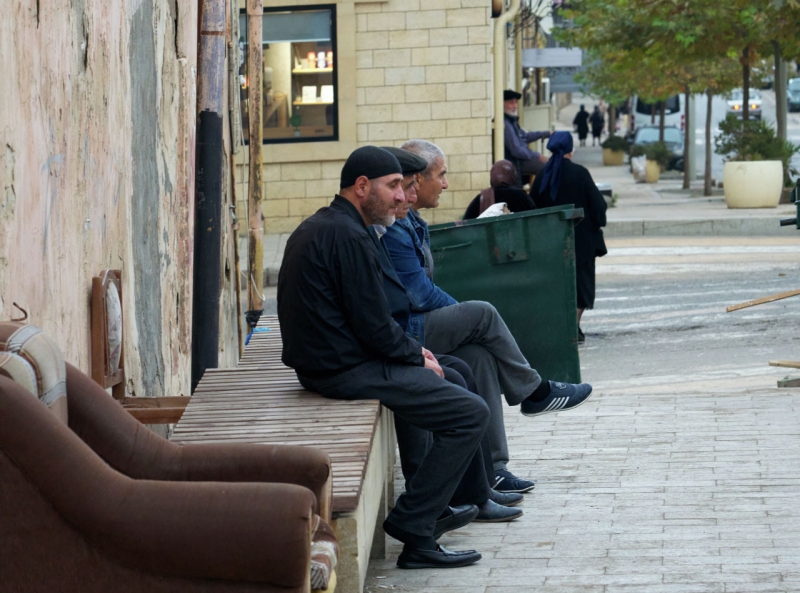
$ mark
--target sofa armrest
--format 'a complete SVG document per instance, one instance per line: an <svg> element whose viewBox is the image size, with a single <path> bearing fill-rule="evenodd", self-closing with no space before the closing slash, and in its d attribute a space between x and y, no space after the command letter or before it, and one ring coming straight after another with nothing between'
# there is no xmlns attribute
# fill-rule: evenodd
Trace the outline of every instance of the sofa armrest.
<svg viewBox="0 0 800 593"><path fill-rule="evenodd" d="M20 469L63 519L84 535L92 546L121 564L159 575L249 581L294 588L303 587L309 577L311 534L315 501L312 492L300 486L285 484L157 481L132 479L111 468L31 394L7 378L0 376L0 448Z"/></svg>
<svg viewBox="0 0 800 593"><path fill-rule="evenodd" d="M266 482L293 484L306 487L314 493L318 504L316 512L328 522L331 517L331 466L329 456L321 450L309 447L248 444L217 444L177 445L158 436L133 418L99 386L79 370L67 363L67 384L70 428L93 450L112 467L127 476L137 479L180 481Z"/></svg>
<svg viewBox="0 0 800 593"><path fill-rule="evenodd" d="M316 448L285 445L247 444L188 444L178 446L170 468L162 467L162 471L171 475L173 480L286 483L305 487L313 492L318 503L317 514L327 522L331 520L332 481L330 459L326 453Z"/></svg>

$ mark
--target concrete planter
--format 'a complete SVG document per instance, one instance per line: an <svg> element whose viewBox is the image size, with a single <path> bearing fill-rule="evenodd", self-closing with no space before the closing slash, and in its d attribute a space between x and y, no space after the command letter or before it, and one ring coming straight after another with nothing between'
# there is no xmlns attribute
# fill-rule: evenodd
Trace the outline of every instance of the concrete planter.
<svg viewBox="0 0 800 593"><path fill-rule="evenodd" d="M728 208L775 208L780 200L783 181L783 170L781 161L732 161L724 163L724 181L723 187Z"/></svg>
<svg viewBox="0 0 800 593"><path fill-rule="evenodd" d="M656 183L660 176L661 168L658 162L649 160L647 160L645 170L645 179L647 183Z"/></svg>
<svg viewBox="0 0 800 593"><path fill-rule="evenodd" d="M619 166L623 165L624 161L625 152L604 148L602 153L603 157L603 164L606 166Z"/></svg>

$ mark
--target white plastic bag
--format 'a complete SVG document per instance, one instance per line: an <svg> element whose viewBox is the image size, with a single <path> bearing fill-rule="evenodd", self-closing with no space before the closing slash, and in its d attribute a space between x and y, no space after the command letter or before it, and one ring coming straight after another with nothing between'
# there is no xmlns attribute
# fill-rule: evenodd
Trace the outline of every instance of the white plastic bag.
<svg viewBox="0 0 800 593"><path fill-rule="evenodd" d="M644 183L646 180L646 156L642 155L643 156L631 157L631 166L634 179L637 183Z"/></svg>
<svg viewBox="0 0 800 593"><path fill-rule="evenodd" d="M494 217L509 213L510 213L505 202L498 202L489 207L482 213L477 217L479 218Z"/></svg>

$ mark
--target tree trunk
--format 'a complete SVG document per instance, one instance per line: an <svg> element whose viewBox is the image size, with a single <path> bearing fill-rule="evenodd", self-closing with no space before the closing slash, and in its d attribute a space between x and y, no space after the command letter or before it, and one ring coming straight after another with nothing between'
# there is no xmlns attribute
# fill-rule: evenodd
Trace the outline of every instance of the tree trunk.
<svg viewBox="0 0 800 593"><path fill-rule="evenodd" d="M688 87L685 93L685 104L684 111L685 115L684 120L685 125L684 134L685 138L684 145L684 164L683 189L690 189L691 185L689 159L694 152L693 150L690 150L690 142L691 138L690 133L690 125L694 125L692 122L691 115L689 107L690 103L690 95Z"/></svg>
<svg viewBox="0 0 800 593"><path fill-rule="evenodd" d="M707 93L707 104L705 128L705 161L704 184L704 196L709 196L712 194L711 179L712 155L711 150L711 123L712 117L713 91L709 90Z"/></svg>
<svg viewBox="0 0 800 593"><path fill-rule="evenodd" d="M660 116L659 125L659 141L664 143L665 125L665 100L658 103L660 107L659 118Z"/></svg>
<svg viewBox="0 0 800 593"><path fill-rule="evenodd" d="M616 110L615 105L611 104L608 111L609 115L609 122L608 124L609 128L608 130L609 136L616 134L616 123L617 119L616 114Z"/></svg>
<svg viewBox="0 0 800 593"><path fill-rule="evenodd" d="M776 131L778 138L785 141L787 138L787 103L785 99L786 95L786 72L785 63L782 58L780 45L777 41L773 41L774 47L774 69L775 73L774 82L774 89L776 101Z"/></svg>
<svg viewBox="0 0 800 593"><path fill-rule="evenodd" d="M750 80L750 68L749 59L750 49L748 45L743 51L743 58L742 62L743 66L743 86L742 119L746 122L749 118L749 104L750 100L749 96Z"/></svg>

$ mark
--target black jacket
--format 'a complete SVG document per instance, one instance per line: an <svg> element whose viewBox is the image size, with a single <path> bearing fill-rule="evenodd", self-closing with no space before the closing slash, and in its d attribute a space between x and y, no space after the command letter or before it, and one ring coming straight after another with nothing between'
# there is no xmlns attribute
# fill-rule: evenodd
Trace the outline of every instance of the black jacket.
<svg viewBox="0 0 800 593"><path fill-rule="evenodd" d="M543 175L537 175L531 189L531 196L537 208L544 208L563 205L573 205L584 210L584 219L575 226L575 234L576 261L580 263L589 261L606 252L605 245L601 228L606 225L606 201L600 193L589 172L586 168L573 162L569 159L564 159L561 172L561 182L555 201L551 200L549 188L542 194L540 191Z"/></svg>
<svg viewBox="0 0 800 593"><path fill-rule="evenodd" d="M402 329L392 318L383 287L383 278L376 245L356 208L345 199L337 195L331 205L320 210L302 223L292 234L287 243L279 275L277 300L283 340L282 361L300 374L313 378L332 376L366 361L377 359L422 366L424 362L420 344L407 337Z"/></svg>

